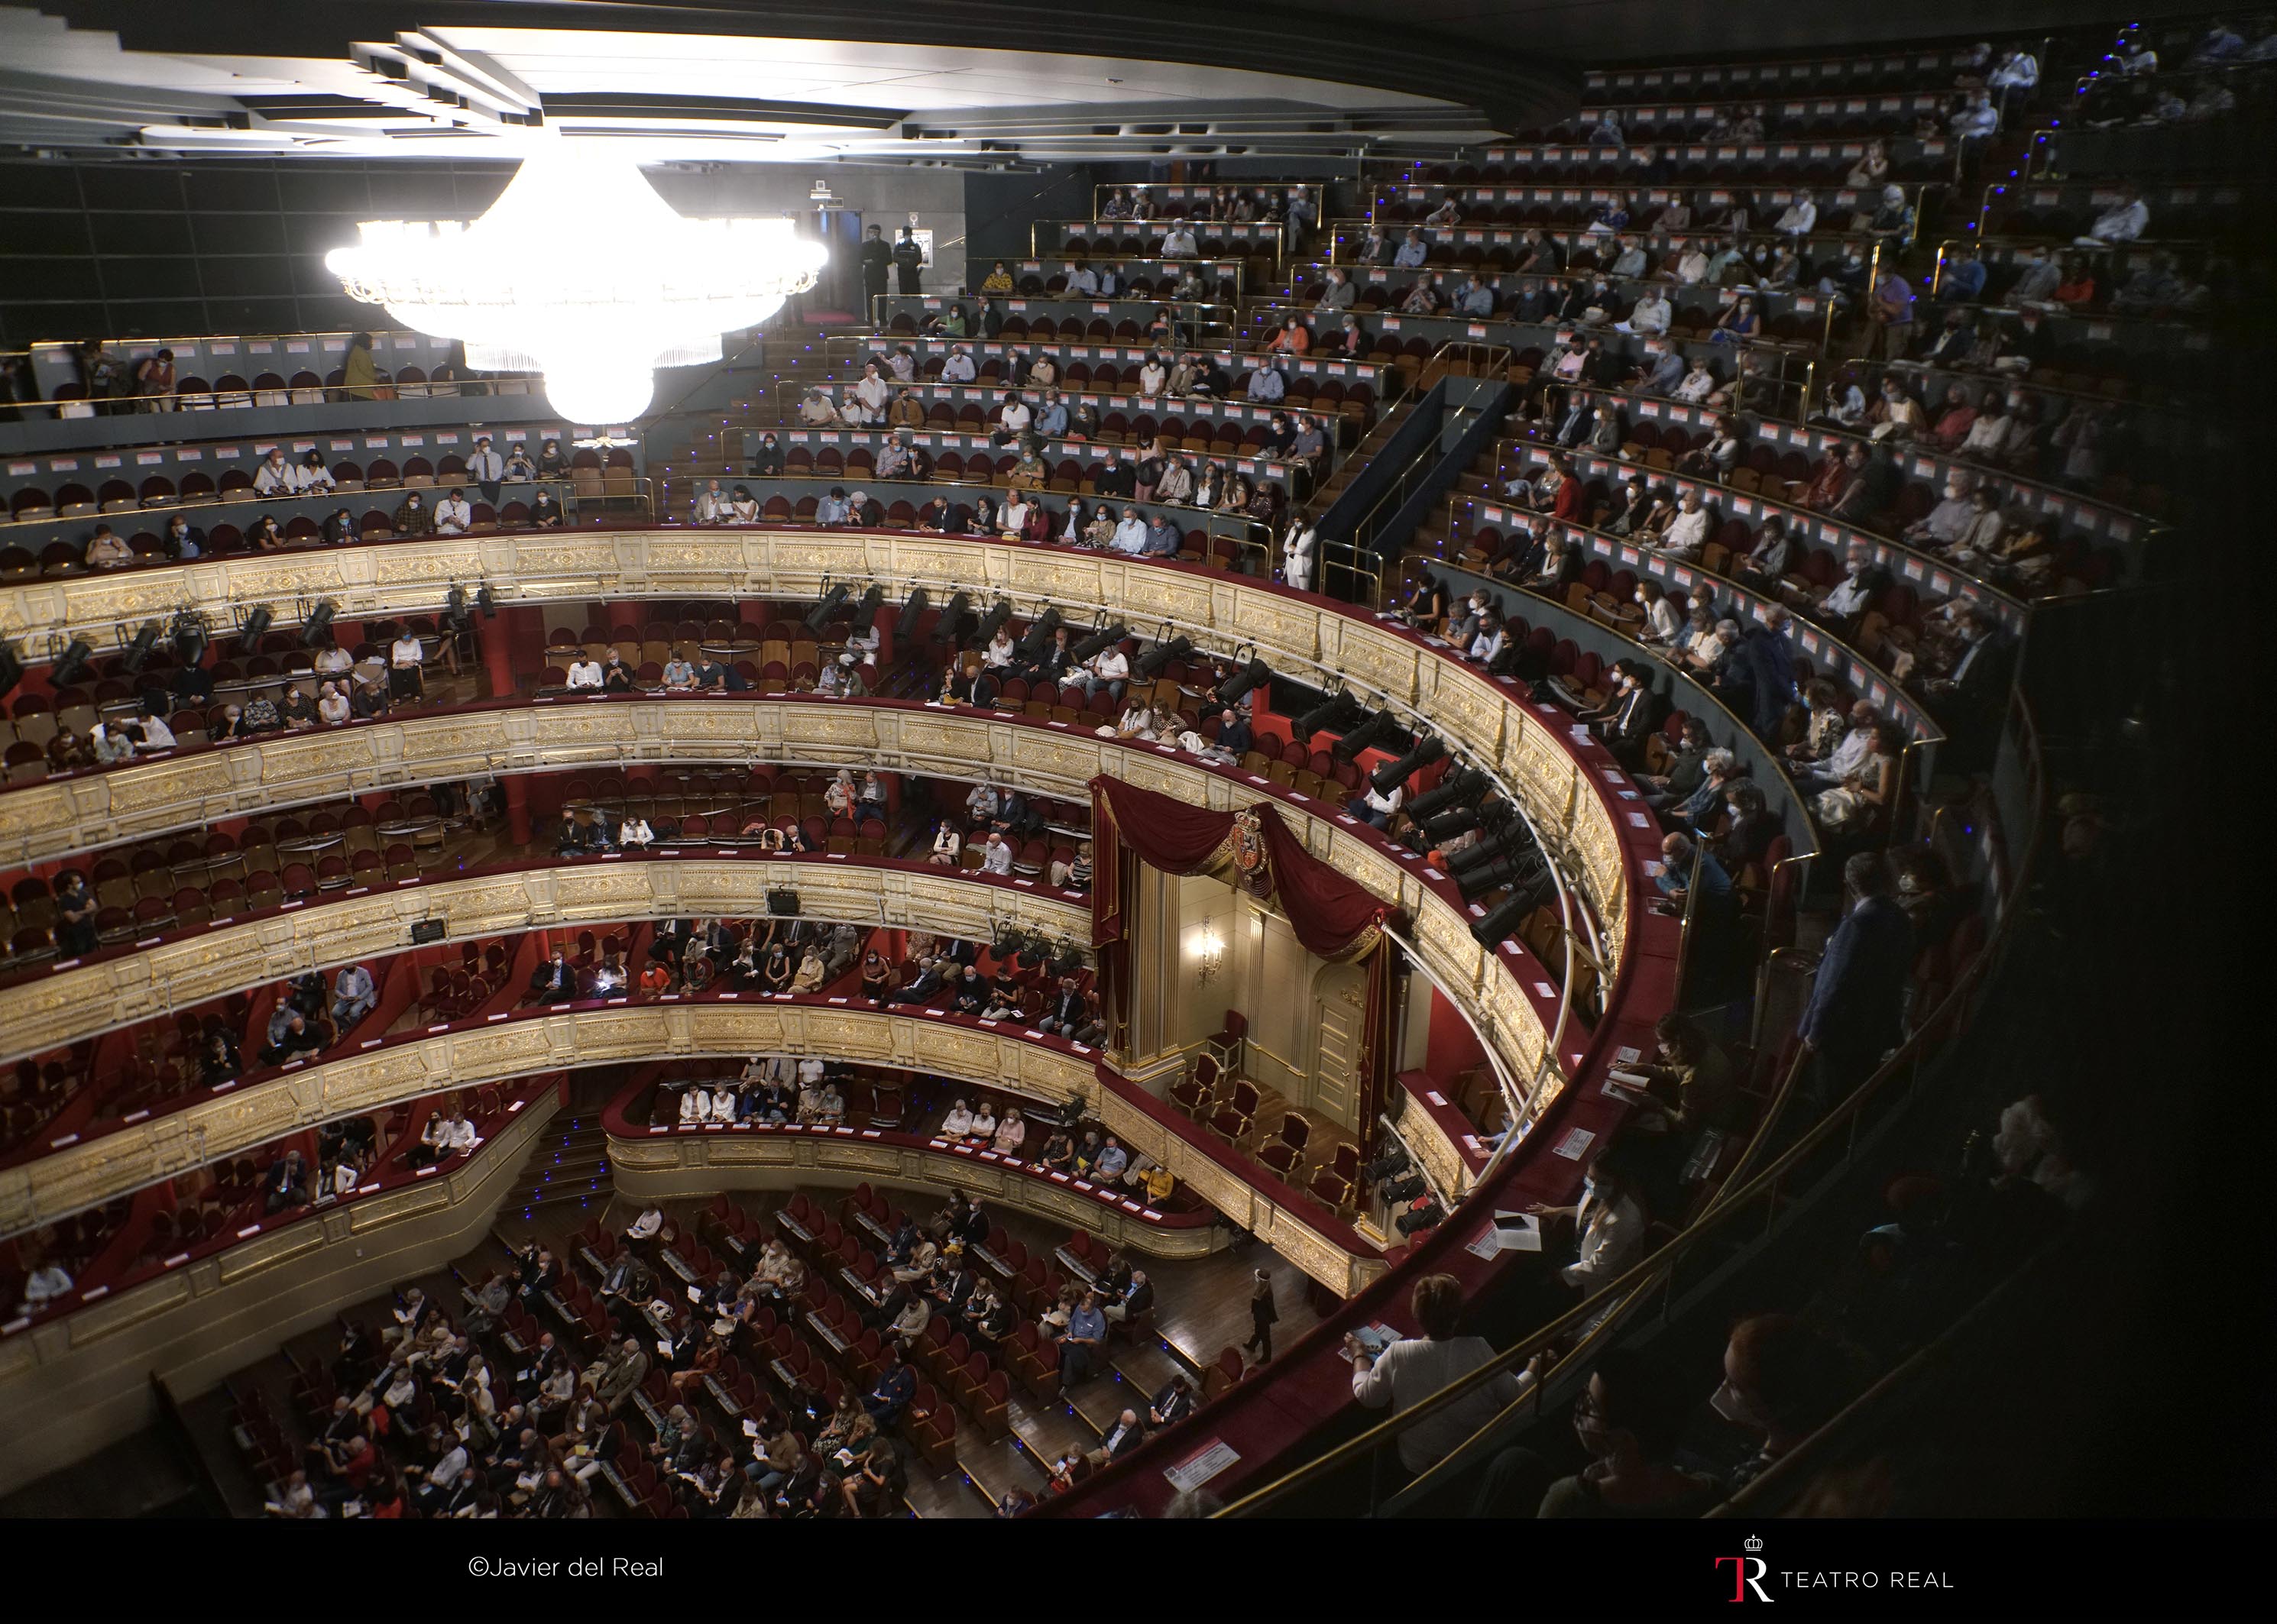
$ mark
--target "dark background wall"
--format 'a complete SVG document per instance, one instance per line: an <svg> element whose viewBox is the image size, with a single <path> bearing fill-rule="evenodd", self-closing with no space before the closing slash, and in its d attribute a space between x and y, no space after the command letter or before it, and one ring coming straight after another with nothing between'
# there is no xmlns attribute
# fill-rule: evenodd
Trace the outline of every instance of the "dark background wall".
<svg viewBox="0 0 2277 1624"><path fill-rule="evenodd" d="M348 298L322 263L326 251L355 241L360 220L470 218L486 210L514 171L512 163L423 160L342 161L294 158L89 163L0 160L0 350L72 338L336 330L372 325L379 312ZM933 231L955 279L963 273L965 176L944 168L834 165L823 169L846 213L874 219L891 233L912 216ZM785 214L815 230L808 191L817 171L798 164L749 163L674 167L645 171L667 201L687 215ZM560 245L568 252L590 222L562 221ZM858 303L858 285L838 295L840 309ZM1017 229L1025 253L1026 215Z"/></svg>
<svg viewBox="0 0 2277 1624"><path fill-rule="evenodd" d="M0 162L0 348L72 338L336 330L369 324L375 311L347 298L321 263L325 251L354 241L359 220L469 216L489 207L513 171L509 164L233 160L190 164Z"/></svg>

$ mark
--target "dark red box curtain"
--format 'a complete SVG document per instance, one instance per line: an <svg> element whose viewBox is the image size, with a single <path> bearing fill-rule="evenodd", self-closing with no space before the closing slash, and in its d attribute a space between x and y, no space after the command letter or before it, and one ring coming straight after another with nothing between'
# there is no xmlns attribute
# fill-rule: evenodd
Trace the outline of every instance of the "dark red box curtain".
<svg viewBox="0 0 2277 1624"><path fill-rule="evenodd" d="M1095 870L1109 870L1106 841L1128 846L1141 861L1167 872L1188 876L1230 870L1230 877L1254 894L1276 901L1306 951L1332 960L1359 960L1376 945L1394 908L1306 850L1269 801L1224 813L1209 810L1102 775L1093 779ZM1120 876L1111 889L1100 891L1094 912L1094 944L1118 939L1123 930Z"/></svg>
<svg viewBox="0 0 2277 1624"><path fill-rule="evenodd" d="M1363 1043L1367 1058L1358 1127L1364 1151L1374 1150L1375 1120L1391 1076L1397 948L1383 929L1397 910L1306 850L1269 801L1227 812L1213 811L1102 775L1093 778L1094 939L1119 1039L1127 1018L1127 862L1140 861L1178 875L1217 874L1279 907L1306 951L1335 961L1370 960Z"/></svg>

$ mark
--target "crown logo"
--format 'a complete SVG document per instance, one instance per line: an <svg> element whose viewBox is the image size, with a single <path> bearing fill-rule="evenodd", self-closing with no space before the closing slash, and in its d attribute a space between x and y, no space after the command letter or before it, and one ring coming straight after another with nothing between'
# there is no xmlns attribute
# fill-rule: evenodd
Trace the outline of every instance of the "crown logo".
<svg viewBox="0 0 2277 1624"><path fill-rule="evenodd" d="M1749 1535L1743 1543L1743 1549L1749 1553L1759 1552L1763 1547L1764 1541L1758 1536Z"/></svg>

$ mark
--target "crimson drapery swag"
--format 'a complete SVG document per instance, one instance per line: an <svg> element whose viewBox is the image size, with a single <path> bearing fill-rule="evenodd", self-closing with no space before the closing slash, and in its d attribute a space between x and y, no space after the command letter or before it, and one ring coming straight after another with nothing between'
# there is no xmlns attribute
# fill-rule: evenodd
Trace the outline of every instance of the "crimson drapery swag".
<svg viewBox="0 0 2277 1624"><path fill-rule="evenodd" d="M1230 812L1211 811L1103 775L1093 778L1094 941L1118 1042L1124 1041L1128 992L1127 903L1138 861L1179 875L1217 874L1278 906L1306 952L1334 961L1367 960L1367 975L1357 1127L1364 1156L1375 1149L1378 1114L1390 1082L1395 1028L1394 1003L1399 954L1384 928L1397 909L1306 851L1269 801Z"/></svg>
<svg viewBox="0 0 2277 1624"><path fill-rule="evenodd" d="M1306 850L1269 801L1228 812L1208 810L1103 775L1093 779L1095 870L1094 944L1119 939L1123 930L1122 878L1111 848L1126 846L1140 861L1167 872L1187 875L1222 872L1254 894L1276 902L1305 950L1331 961L1361 959L1377 945L1395 908Z"/></svg>

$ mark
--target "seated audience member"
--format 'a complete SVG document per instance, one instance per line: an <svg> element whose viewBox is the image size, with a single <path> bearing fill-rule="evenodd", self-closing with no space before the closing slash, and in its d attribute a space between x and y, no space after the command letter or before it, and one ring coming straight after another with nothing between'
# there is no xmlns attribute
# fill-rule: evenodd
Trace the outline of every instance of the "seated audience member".
<svg viewBox="0 0 2277 1624"><path fill-rule="evenodd" d="M1409 1309L1422 1332L1421 1339L1402 1339L1373 1355L1353 1333L1346 1336L1345 1346L1353 1363L1352 1396L1367 1408L1408 1410L1492 1359L1495 1349L1483 1337L1456 1335L1463 1305L1460 1284L1451 1276L1436 1273L1417 1281L1410 1294ZM1506 1372L1399 1434L1398 1451L1402 1466L1412 1474L1431 1467L1525 1394L1519 1378Z"/></svg>

